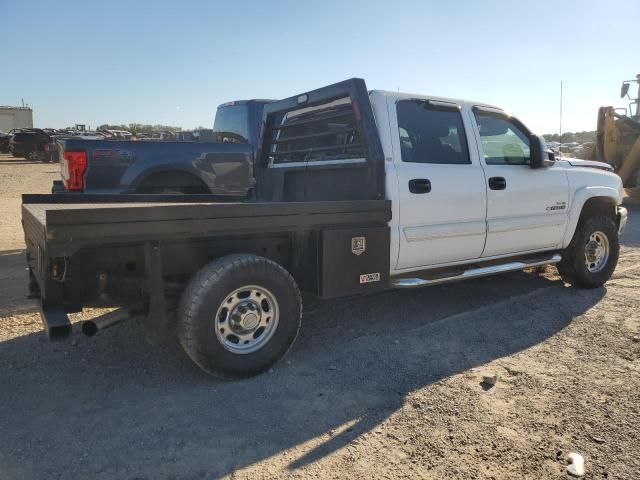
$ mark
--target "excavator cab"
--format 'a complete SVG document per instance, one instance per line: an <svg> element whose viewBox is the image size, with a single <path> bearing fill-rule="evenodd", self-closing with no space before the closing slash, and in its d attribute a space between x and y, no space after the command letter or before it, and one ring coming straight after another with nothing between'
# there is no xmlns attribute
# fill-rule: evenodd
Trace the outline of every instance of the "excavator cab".
<svg viewBox="0 0 640 480"><path fill-rule="evenodd" d="M634 80L627 80L622 83L620 92L621 98L628 98L632 101L627 109L616 109L611 106L599 107L596 137L596 143L591 155L591 159L605 162L613 166L621 178L628 194L635 197L640 197L640 73ZM638 84L638 93L635 99L629 96L630 87L633 83ZM624 114L615 110L624 110Z"/></svg>

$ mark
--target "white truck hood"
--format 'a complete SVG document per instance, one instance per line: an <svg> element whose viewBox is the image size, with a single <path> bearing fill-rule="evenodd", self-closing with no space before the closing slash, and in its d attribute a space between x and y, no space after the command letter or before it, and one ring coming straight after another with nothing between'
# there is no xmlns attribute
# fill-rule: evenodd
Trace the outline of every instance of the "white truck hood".
<svg viewBox="0 0 640 480"><path fill-rule="evenodd" d="M559 157L558 160L566 162L570 165L576 167L589 167L603 170L608 171L614 171L613 167L607 163L589 160L585 160L567 157Z"/></svg>

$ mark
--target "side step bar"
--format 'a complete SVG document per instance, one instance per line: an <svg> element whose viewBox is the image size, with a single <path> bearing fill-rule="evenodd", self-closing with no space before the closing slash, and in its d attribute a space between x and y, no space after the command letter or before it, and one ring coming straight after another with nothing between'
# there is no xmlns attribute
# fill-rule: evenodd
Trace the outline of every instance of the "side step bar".
<svg viewBox="0 0 640 480"><path fill-rule="evenodd" d="M532 259L530 262L525 260L519 261L514 261L502 264L497 264L483 267L471 268L462 272L449 276L444 276L430 279L418 278L396 278L391 280L391 286L395 288L412 288L439 284L468 279L477 278L500 273L523 270L523 269L533 267L557 263L561 261L561 255L555 254L549 257Z"/></svg>

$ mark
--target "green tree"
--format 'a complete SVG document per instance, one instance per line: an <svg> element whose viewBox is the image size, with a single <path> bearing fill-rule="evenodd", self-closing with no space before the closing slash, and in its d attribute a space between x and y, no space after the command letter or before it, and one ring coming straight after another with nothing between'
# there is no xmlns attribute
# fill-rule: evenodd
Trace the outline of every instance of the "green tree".
<svg viewBox="0 0 640 480"><path fill-rule="evenodd" d="M580 143L595 142L596 136L596 131L582 131L580 132L564 132L561 137L559 134L544 134L543 136L546 141L552 141L564 143L570 143L575 142Z"/></svg>
<svg viewBox="0 0 640 480"><path fill-rule="evenodd" d="M158 133L168 131L177 132L182 131L181 127L162 125L158 124L154 125L135 123L131 123L127 125L121 124L122 125L110 124L103 124L97 127L98 130L125 130L134 133L147 133L145 134Z"/></svg>

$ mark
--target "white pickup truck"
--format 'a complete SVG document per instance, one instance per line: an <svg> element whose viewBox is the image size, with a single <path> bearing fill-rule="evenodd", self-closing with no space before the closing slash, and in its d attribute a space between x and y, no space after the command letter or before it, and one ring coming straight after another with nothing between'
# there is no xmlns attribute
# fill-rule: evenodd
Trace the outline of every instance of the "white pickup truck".
<svg viewBox="0 0 640 480"><path fill-rule="evenodd" d="M67 337L72 329L67 314L89 306L114 306L120 309L82 324L88 336L129 318L131 312L144 314L146 334L156 341L176 331L186 352L205 372L221 378L241 378L265 371L288 351L301 325L303 297L335 298L394 288L410 288L553 264L568 283L585 288L599 287L610 278L618 260L618 236L626 222L621 180L605 163L553 158L541 138L532 134L520 121L500 109L481 103L413 94L367 90L363 80L353 79L279 101L264 103L260 116L247 113L247 102L230 102L219 109L217 124L224 143L215 145L215 152L198 154L198 166L222 195L97 195L84 194L24 195L23 218L28 254L31 296L41 298L43 323L51 339ZM60 152L67 179L81 183L89 159L104 170L113 158L135 161L135 153L119 143L117 151L81 149ZM245 198L224 201L224 191L245 191Z"/></svg>
<svg viewBox="0 0 640 480"><path fill-rule="evenodd" d="M496 107L476 102L392 92L372 91L370 96L385 157L386 198L392 200L391 241L391 276L396 278L413 271L467 264L468 269L452 278L462 278L513 269L512 257L548 252L548 263L558 263L559 272L571 283L583 287L599 287L611 276L618 258L618 234L626 225L626 210L620 206L624 192L620 179L606 163L571 159L552 159L544 149L543 140L532 135L522 122ZM415 278L394 281L396 286L424 285L432 281ZM491 267L476 268L474 264L494 260ZM438 281L449 280L445 274Z"/></svg>

